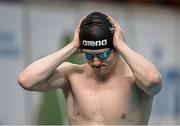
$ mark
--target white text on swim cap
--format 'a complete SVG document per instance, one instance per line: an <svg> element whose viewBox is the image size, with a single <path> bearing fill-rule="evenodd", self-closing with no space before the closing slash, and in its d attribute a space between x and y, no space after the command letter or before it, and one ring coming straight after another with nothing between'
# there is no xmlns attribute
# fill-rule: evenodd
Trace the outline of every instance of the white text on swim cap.
<svg viewBox="0 0 180 126"><path fill-rule="evenodd" d="M93 41L83 40L82 43L84 46L93 46L94 48L94 46L98 47L99 46L103 46L107 45L107 39L105 39L103 40Z"/></svg>

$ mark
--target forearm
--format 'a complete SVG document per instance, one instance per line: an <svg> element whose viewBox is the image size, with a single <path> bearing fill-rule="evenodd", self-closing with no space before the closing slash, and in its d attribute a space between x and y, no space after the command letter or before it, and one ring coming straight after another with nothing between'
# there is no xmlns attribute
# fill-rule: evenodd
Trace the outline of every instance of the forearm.
<svg viewBox="0 0 180 126"><path fill-rule="evenodd" d="M20 78L21 83L27 83L25 84L27 87L31 87L35 84L46 79L47 78L55 71L57 67L61 64L70 56L74 54L77 50L77 48L72 45L74 44L69 44L60 50L54 53L40 59L35 61L31 64L23 71L20 74L18 78Z"/></svg>
<svg viewBox="0 0 180 126"><path fill-rule="evenodd" d="M147 94L150 95L154 95L160 91L161 87L161 79L160 74L153 64L148 61L140 55L127 46L125 42L125 38L120 26L119 25L113 18L109 17L112 22L112 23L115 28L115 30L113 38L113 44L115 48L120 54L129 66L136 80L137 85Z"/></svg>
<svg viewBox="0 0 180 126"><path fill-rule="evenodd" d="M121 43L117 48L120 54L124 59L127 63L132 71L136 79L136 81L139 87L147 93L153 94L151 95L158 93L161 87L161 77L159 72L152 63L147 60L137 53L127 46L126 43Z"/></svg>

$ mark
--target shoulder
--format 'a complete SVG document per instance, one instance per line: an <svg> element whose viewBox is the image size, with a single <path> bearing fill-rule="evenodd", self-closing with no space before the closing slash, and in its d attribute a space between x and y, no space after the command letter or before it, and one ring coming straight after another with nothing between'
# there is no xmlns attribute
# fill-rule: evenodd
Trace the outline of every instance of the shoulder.
<svg viewBox="0 0 180 126"><path fill-rule="evenodd" d="M80 65L78 64L74 64L70 62L65 62L61 64L57 69L59 72L59 70L63 72L65 74L72 75L70 74L79 73L83 73L85 69L85 64Z"/></svg>

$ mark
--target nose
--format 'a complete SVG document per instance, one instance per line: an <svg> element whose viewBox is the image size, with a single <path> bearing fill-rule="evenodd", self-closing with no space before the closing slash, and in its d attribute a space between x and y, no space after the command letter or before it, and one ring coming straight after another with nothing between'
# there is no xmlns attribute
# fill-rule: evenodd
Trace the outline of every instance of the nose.
<svg viewBox="0 0 180 126"><path fill-rule="evenodd" d="M99 66L101 64L101 60L96 57L94 57L93 60L93 66Z"/></svg>

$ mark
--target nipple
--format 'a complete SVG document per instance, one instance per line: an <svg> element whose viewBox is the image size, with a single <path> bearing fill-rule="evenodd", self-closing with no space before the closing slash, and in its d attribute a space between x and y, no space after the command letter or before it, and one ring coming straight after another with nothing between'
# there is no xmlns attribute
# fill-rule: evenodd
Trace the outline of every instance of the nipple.
<svg viewBox="0 0 180 126"><path fill-rule="evenodd" d="M121 116L122 119L125 119L126 117L126 113L123 113Z"/></svg>

